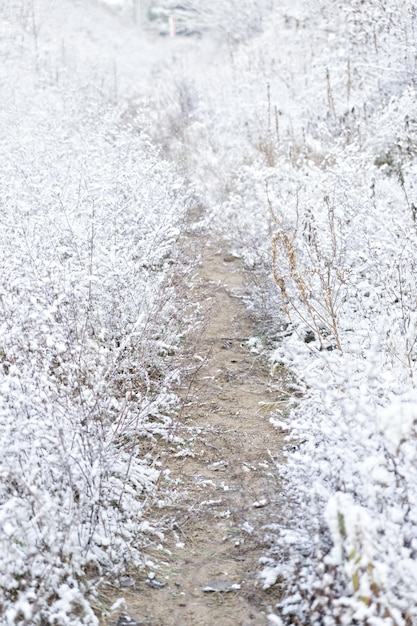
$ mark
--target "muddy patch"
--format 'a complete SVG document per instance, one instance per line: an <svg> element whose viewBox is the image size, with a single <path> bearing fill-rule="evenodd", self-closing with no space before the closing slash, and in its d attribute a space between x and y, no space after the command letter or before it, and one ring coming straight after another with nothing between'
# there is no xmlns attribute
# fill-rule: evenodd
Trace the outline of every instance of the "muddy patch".
<svg viewBox="0 0 417 626"><path fill-rule="evenodd" d="M182 443L172 442L161 457L164 470L159 496L150 515L164 530L164 539L158 549L149 550L147 572L138 578L128 578L123 594L126 603L124 612L139 624L154 626L245 626L266 624L269 611L278 599L278 591L264 591L257 577L260 568L259 559L266 551L264 527L279 518L277 500L279 487L275 466L283 448L283 435L270 424L267 406L279 403L285 393L284 373L272 373L243 300L245 287L244 272L239 259L209 242L202 242L204 246L200 270L194 281L194 297L200 303L201 327L192 358L201 365L188 388L183 390L185 401L181 419L175 434L183 439ZM112 624L122 623L122 617L113 618ZM110 600L121 594L109 591Z"/></svg>

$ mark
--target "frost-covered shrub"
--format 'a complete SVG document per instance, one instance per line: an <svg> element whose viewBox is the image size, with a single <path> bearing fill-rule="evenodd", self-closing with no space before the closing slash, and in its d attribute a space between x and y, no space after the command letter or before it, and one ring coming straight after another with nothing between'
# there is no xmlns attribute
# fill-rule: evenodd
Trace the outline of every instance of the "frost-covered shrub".
<svg viewBox="0 0 417 626"><path fill-rule="evenodd" d="M3 97L0 111L1 145L0 256L2 269L0 284L0 619L2 624L98 624L90 602L99 581L142 562L142 548L152 529L143 517L144 506L159 476L146 441L168 436L177 400L173 390L179 379L179 342L186 329L186 315L177 313L182 271L178 239L188 204L188 196L174 168L162 160L147 139L124 123L93 70L90 83L83 81L89 69L67 75L55 56L50 62L64 72L59 79L41 63L47 44L30 29L22 31L22 12L2 9L2 78ZM46 3L32 9L46 10Z"/></svg>
<svg viewBox="0 0 417 626"><path fill-rule="evenodd" d="M304 379L310 388L302 404L294 416L292 438L297 451L288 455L288 464L283 472L289 480L285 495L291 498L293 515L276 539L274 577L269 573L269 584L278 578L286 581L286 598L279 610L290 624L295 618L306 624L322 624L381 623L392 624L415 623L415 581L416 562L415 541L416 467L413 441L415 437L415 392L402 383L403 393L398 397L399 382L394 369L381 362L381 353L373 346L360 361L357 356L341 356L338 352L324 353L320 360L314 360L305 353Z"/></svg>
<svg viewBox="0 0 417 626"><path fill-rule="evenodd" d="M286 309L293 322L293 334L287 333L273 357L296 371L305 397L292 413L291 436L294 449L282 471L288 483L284 496L291 498L291 516L275 538L276 546L264 572L266 587L279 579L286 583L286 597L278 609L285 623L322 624L417 624L415 585L417 568L416 467L414 448L416 433L415 359L416 243L414 196L415 161L413 136L414 70L407 54L398 53L395 38L401 28L412 34L414 16L408 4L356 6L351 16L357 26L343 37L333 20L340 18L333 6L323 4L323 15L338 33L337 46L356 46L366 72L372 67L381 78L372 94L364 83L364 95L352 87L350 95L355 101L356 130L345 132L347 118L339 117L340 92L327 81L328 106L316 109L309 130L328 150L325 160L311 160L307 152L292 162L288 185L280 174L268 177L268 200L277 229L273 239L274 274ZM370 40L360 25L375 18L374 38ZM339 76L337 66L329 63L330 75ZM286 167L285 161L277 154L277 164Z"/></svg>

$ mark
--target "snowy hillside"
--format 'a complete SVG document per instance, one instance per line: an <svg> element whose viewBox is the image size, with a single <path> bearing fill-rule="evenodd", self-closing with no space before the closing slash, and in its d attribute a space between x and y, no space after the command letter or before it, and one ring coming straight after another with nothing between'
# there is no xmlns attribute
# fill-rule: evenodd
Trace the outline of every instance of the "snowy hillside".
<svg viewBox="0 0 417 626"><path fill-rule="evenodd" d="M122 571L126 560L140 566L149 525L142 510L159 474L143 440L167 435L178 400L172 390L180 376L181 337L186 330L180 294L181 276L186 270L178 244L193 194L205 209L204 223L214 237L223 237L244 261L253 286L248 305L256 316L272 363L287 366L297 383L297 398L271 420L278 430L288 434L287 464L279 468L285 484L282 503L286 521L272 519L264 531L271 547L262 560L262 584L277 594L270 618L272 624L402 626L417 625L417 399L415 387L417 354L416 15L412 0L333 2L329 0L285 0L257 3L188 3L187 24L198 31L198 37L159 38L151 21L144 36L132 3L63 1L2 1L0 9L1 100L1 200L0 441L0 613L4 624L96 624L93 595L99 578ZM163 1L156 3L166 15L176 8Z"/></svg>

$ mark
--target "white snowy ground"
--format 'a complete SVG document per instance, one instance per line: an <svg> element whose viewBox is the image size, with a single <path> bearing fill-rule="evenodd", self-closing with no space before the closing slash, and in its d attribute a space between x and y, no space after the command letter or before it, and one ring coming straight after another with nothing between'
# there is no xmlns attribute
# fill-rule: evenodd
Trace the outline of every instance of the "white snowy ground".
<svg viewBox="0 0 417 626"><path fill-rule="evenodd" d="M278 415L275 424L290 431L288 461L282 470L287 486L288 529L273 524L266 530L274 546L265 558L264 585L285 580L286 595L272 623L401 625L417 623L416 357L416 122L415 12L411 0L348 2L299 0L272 2L264 30L246 39L215 34L196 42L141 39L129 17L93 3L61 2L18 3L5 0L0 9L2 106L2 260L2 391L1 582L4 623L25 623L40 604L65 625L73 603L84 605L79 624L95 623L78 576L89 559L107 569L141 531L127 510L140 517L141 504L130 497L132 485L151 484L154 477L131 453L131 429L138 415L141 428L165 428L172 369L161 356L162 345L175 346L179 331L175 321L175 292L165 288L167 258L176 259L176 239L188 196L172 166L162 161L140 130L145 131L186 175L196 195L208 207L207 224L223 225L232 245L265 280L265 288L254 290L252 308L268 310L272 336L283 332L272 359L290 366L304 395L287 415ZM225 3L213 3L220 22ZM160 374L150 379L146 375L155 364ZM269 269L271 256L274 264L275 287ZM120 398L127 379L131 393ZM125 497L115 502L123 483ZM291 323L283 330L286 310Z"/></svg>

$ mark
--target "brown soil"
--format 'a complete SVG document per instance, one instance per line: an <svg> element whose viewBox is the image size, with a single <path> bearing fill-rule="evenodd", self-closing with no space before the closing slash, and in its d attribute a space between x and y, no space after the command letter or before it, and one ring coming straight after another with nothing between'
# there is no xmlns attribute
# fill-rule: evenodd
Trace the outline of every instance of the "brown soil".
<svg viewBox="0 0 417 626"><path fill-rule="evenodd" d="M194 347L194 359L202 363L188 390L184 391L185 407L176 432L187 444L172 441L164 457L165 477L160 484L160 509L156 503L151 514L154 523L165 526L165 536L161 550L149 551L148 557L156 566L148 566L147 573L154 571L156 583L164 583L164 588L153 588L146 581L146 573L136 580L134 586L122 590L126 603L126 613L139 624L154 626L251 626L267 624L268 613L276 601L278 592L264 591L257 577L259 559L266 551L264 526L279 517L276 503L278 486L275 465L283 445L282 435L269 423L268 413L261 403L276 403L285 384L279 373L272 378L267 359L248 345L248 339L256 333L242 298L245 289L244 272L240 261L212 243L203 242L202 263L193 288L195 298L201 305L202 329ZM240 589L229 592L204 592L201 586L218 579L240 585Z"/></svg>

